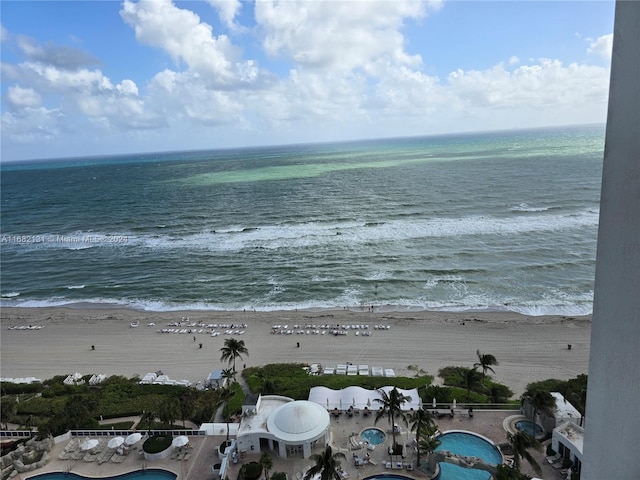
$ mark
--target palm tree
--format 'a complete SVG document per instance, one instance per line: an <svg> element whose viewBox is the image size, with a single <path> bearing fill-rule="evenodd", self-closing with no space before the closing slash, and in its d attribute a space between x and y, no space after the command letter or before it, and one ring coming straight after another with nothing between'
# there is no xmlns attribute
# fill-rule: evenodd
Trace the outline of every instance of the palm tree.
<svg viewBox="0 0 640 480"><path fill-rule="evenodd" d="M396 418L402 420L405 425L408 423L406 414L402 409L402 405L407 402L411 401L411 397L406 396L402 394L394 387L388 394L382 389L377 389L381 396L381 398L374 399L374 402L378 402L381 406L374 421L374 425L383 417L387 417L392 427L393 445L396 446L396 435L395 422Z"/></svg>
<svg viewBox="0 0 640 480"><path fill-rule="evenodd" d="M146 422L148 432L150 433L152 425L155 420L156 416L155 412L151 410L146 410L145 412L144 410L139 423L141 425Z"/></svg>
<svg viewBox="0 0 640 480"><path fill-rule="evenodd" d="M265 451L261 455L259 462L263 468L265 475L265 480L269 479L269 470L274 467L273 466L273 460L270 454L270 453Z"/></svg>
<svg viewBox="0 0 640 480"><path fill-rule="evenodd" d="M521 400L522 404L526 402L530 403L533 410L532 420L535 424L536 415L542 413L548 416L553 416L553 410L556 406L555 399L549 392L535 388L533 389L529 389L522 395Z"/></svg>
<svg viewBox="0 0 640 480"><path fill-rule="evenodd" d="M539 451L542 448L540 443L533 437L524 432L518 431L516 434L507 433L508 440L512 447L514 459L514 467L519 473L521 464L521 459L524 458L531 466L538 475L542 474L540 466L529 452L529 449L533 448Z"/></svg>
<svg viewBox="0 0 640 480"><path fill-rule="evenodd" d="M218 392L218 405L220 406L224 404L227 405L230 400L234 395L230 388L226 387L218 389L217 394ZM225 421L226 421L227 429L226 442L229 443L229 415L224 415Z"/></svg>
<svg viewBox="0 0 640 480"><path fill-rule="evenodd" d="M485 378L487 370L495 374L495 372L492 367L500 364L498 362L494 355L488 354L483 354L477 349L478 362L474 363L474 368L480 367L482 371L482 377L483 385L485 382Z"/></svg>
<svg viewBox="0 0 640 480"><path fill-rule="evenodd" d="M15 415L17 411L18 401L18 397L16 396L14 401L13 397L7 397L8 399L0 403L0 417L5 424L5 428L8 429L7 425L11 418L11 417Z"/></svg>
<svg viewBox="0 0 640 480"><path fill-rule="evenodd" d="M346 459L346 456L340 452L333 453L331 446L327 445L324 451L320 454L314 454L309 458L315 463L305 474L302 480L310 480L315 476L319 474L320 476L320 480L342 480L339 470L341 464L340 459Z"/></svg>
<svg viewBox="0 0 640 480"><path fill-rule="evenodd" d="M229 387L231 383L231 380L235 379L234 378L234 374L233 369L229 368L225 369L222 369L221 373L221 377L223 381L223 386Z"/></svg>
<svg viewBox="0 0 640 480"><path fill-rule="evenodd" d="M420 445L420 442L423 436L429 436L435 434L435 423L431 413L427 410L421 408L416 411L410 419L411 423L411 431L416 431L415 441L416 439L416 445ZM418 448L416 458L417 466L420 466L420 448Z"/></svg>
<svg viewBox="0 0 640 480"><path fill-rule="evenodd" d="M168 428L172 428L173 423L175 422L176 418L180 416L180 405L178 400L174 398L170 397L166 397L164 401L160 404L158 414L161 422Z"/></svg>
<svg viewBox="0 0 640 480"><path fill-rule="evenodd" d="M195 391L190 389L179 397L180 407L180 413L181 419L183 423L183 427L186 428L186 419L190 419L193 413L196 403L197 395Z"/></svg>
<svg viewBox="0 0 640 480"><path fill-rule="evenodd" d="M477 371L475 367L471 369L463 369L463 379L464 383L467 393L467 401L471 400L470 399L470 392L475 389L481 384L482 378L480 372Z"/></svg>
<svg viewBox="0 0 640 480"><path fill-rule="evenodd" d="M236 359L238 358L243 359L242 354L248 355L248 351L243 340L232 339L225 339L224 346L220 350L222 354L220 360L223 361L228 361L228 363L233 365L233 377L235 380L236 370Z"/></svg>
<svg viewBox="0 0 640 480"><path fill-rule="evenodd" d="M424 453L428 459L430 455L441 443L435 436L429 435L422 438L418 444L418 453Z"/></svg>

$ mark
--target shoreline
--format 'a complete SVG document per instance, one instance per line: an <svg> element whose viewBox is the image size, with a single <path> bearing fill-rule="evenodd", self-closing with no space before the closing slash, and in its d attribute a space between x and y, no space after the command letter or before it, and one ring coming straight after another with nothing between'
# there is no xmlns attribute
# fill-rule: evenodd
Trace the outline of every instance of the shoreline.
<svg viewBox="0 0 640 480"><path fill-rule="evenodd" d="M231 309L214 307L208 308L196 308L192 306L177 306L173 308L156 309L120 303L81 301L56 304L32 305L14 305L6 302L12 302L7 298L0 302L0 309L49 309L90 310L130 310L143 313L154 314L188 312L215 313L234 312L238 313L257 312L265 313L274 312L313 312L336 311L368 312L372 305L377 313L441 313L462 314L485 313L503 313L533 317L571 317L584 318L591 317L592 311L561 310L563 311L537 313L533 311L526 312L526 308L512 309L504 305L498 306L473 307L463 308L450 308L446 307L432 308L403 304L370 304L339 306L314 306L285 308L281 307L269 308L264 307L238 308Z"/></svg>
<svg viewBox="0 0 640 480"><path fill-rule="evenodd" d="M266 311L233 311L183 310L154 312L121 306L106 308L76 307L3 307L0 312L2 330L0 376L7 378L33 377L44 379L73 373L139 376L161 370L173 380L187 379L195 384L204 380L212 370L227 367L220 360L220 349L227 338L243 339L250 354L237 362L239 371L243 365L257 366L269 363L318 363L328 367L349 362L392 369L397 376L413 376L420 370L434 376L436 384L440 367L456 365L470 367L477 361L476 351L493 354L498 360L493 379L510 387L517 396L523 393L528 383L550 378L569 379L588 371L591 323L590 316L529 316L512 312L388 311L382 310L324 309ZM349 329L345 335L335 336L320 333L323 326L368 325L366 330ZM164 327L183 320L196 326L193 332L175 333L159 333ZM226 334L224 328L216 328L219 335L211 336L207 325L246 325L243 333ZM305 333L272 334L272 325L300 325ZM41 325L41 330L8 329L12 326ZM388 330L375 330L378 325L390 326ZM138 328L129 327L134 322L140 323Z"/></svg>

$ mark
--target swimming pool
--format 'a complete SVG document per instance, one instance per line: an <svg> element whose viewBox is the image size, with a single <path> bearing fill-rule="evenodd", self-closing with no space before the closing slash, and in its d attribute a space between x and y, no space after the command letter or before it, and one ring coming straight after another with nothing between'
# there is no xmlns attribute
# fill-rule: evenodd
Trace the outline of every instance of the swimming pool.
<svg viewBox="0 0 640 480"><path fill-rule="evenodd" d="M390 474L376 474L378 475L368 476L370 477L365 477L364 480L413 480L413 478L400 475Z"/></svg>
<svg viewBox="0 0 640 480"><path fill-rule="evenodd" d="M520 431L526 433L531 436L538 437L543 435L543 430L541 426L528 420L520 420L515 423L515 428Z"/></svg>
<svg viewBox="0 0 640 480"><path fill-rule="evenodd" d="M381 429L372 427L365 429L360 432L360 436L363 441L367 442L372 445L378 445L386 441L386 435Z"/></svg>
<svg viewBox="0 0 640 480"><path fill-rule="evenodd" d="M177 480L177 475L168 471L159 469L146 469L114 476L94 477L86 477L74 473L58 472L48 473L30 477L29 480L68 480L72 479L81 480Z"/></svg>
<svg viewBox="0 0 640 480"><path fill-rule="evenodd" d="M438 439L441 443L436 449L436 451L446 450L459 455L480 457L484 462L492 464L500 464L502 461L502 455L494 445L488 440L478 435L471 432L459 431L449 431L441 435ZM491 476L488 472L481 470L469 469L442 462L439 463L440 469L440 473L437 478L441 480L488 480Z"/></svg>

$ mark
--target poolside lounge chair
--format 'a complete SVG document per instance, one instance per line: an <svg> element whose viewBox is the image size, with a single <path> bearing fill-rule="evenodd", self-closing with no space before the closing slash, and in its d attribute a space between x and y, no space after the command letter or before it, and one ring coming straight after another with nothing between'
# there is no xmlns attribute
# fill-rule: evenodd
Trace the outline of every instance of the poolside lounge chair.
<svg viewBox="0 0 640 480"><path fill-rule="evenodd" d="M547 456L545 457L549 464L553 464L559 461L562 457L563 456L559 453L557 453L553 456Z"/></svg>
<svg viewBox="0 0 640 480"><path fill-rule="evenodd" d="M355 450L362 448L364 447L363 443L359 438L358 436L354 436L352 435L349 440L350 448L350 449Z"/></svg>

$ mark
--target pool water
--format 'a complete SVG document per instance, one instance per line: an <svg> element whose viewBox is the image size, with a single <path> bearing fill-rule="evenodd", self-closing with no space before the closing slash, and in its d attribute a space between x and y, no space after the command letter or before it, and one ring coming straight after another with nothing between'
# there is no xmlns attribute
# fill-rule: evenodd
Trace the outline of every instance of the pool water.
<svg viewBox="0 0 640 480"><path fill-rule="evenodd" d="M94 477L86 477L72 473L59 472L43 474L31 477L29 480L112 480L177 480L177 475L165 470L157 469L146 469L116 476Z"/></svg>
<svg viewBox="0 0 640 480"><path fill-rule="evenodd" d="M381 429L375 428L368 428L363 430L360 434L361 439L365 442L367 442L372 445L378 445L386 441L386 435Z"/></svg>
<svg viewBox="0 0 640 480"><path fill-rule="evenodd" d="M441 443L435 451L446 450L459 455L480 457L485 463L496 464L502 463L502 457L498 449L485 439L471 433L457 432L451 432L442 434L438 439ZM446 463L441 462L439 480L488 480L491 476L488 472L481 470L473 469L469 469Z"/></svg>
<svg viewBox="0 0 640 480"><path fill-rule="evenodd" d="M530 421L526 420L516 421L515 425L516 429L527 434L531 436L537 437L542 435L543 433L542 427Z"/></svg>

